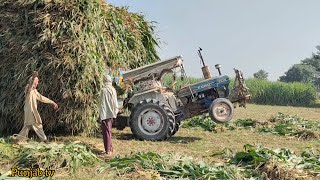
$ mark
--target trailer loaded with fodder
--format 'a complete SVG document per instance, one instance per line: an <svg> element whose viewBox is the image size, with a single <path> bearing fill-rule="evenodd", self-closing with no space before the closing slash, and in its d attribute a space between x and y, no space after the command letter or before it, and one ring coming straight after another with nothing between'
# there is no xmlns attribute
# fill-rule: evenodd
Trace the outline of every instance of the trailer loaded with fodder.
<svg viewBox="0 0 320 180"><path fill-rule="evenodd" d="M0 130L0 134L8 134L17 133L23 124L24 89L28 78L34 70L38 70L41 83L38 89L40 93L47 94L49 98L54 98L60 106L57 112L53 112L46 107L39 106L44 122L44 128L47 132L72 134L81 133L88 135L93 134L97 131L96 121L98 117L98 100L103 77L106 71L106 67L122 66L128 68L134 68L158 61L156 50L157 43L152 24L146 21L143 15L129 12L124 8L118 8L110 5L104 1L94 0L0 0Z"/></svg>

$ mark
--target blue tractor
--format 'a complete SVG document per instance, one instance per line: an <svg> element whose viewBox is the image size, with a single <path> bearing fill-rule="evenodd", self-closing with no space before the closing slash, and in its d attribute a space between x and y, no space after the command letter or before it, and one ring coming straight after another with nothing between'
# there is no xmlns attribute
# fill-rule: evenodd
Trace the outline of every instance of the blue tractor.
<svg viewBox="0 0 320 180"><path fill-rule="evenodd" d="M219 73L219 75L212 77L209 68L205 64L202 57L200 48L198 53L203 65L202 69L204 80L193 84L189 84L176 90L174 81L167 88L163 84L163 79L168 74L172 74L175 81L178 72L183 80L187 78L184 70L182 57L178 56L167 60L159 61L155 63L132 70L128 71L123 74L123 80L126 86L126 96L123 103L121 114L118 114L115 124L116 128L123 129L128 125L135 137L142 140L165 140L175 134L179 129L181 121L201 114L208 113L212 120L217 123L224 123L228 122L232 119L237 102L240 107L245 107L246 102L250 99L250 95L247 87L246 87L242 73L238 70L234 69L236 74L233 89L229 90L230 77L221 74L221 65L218 64L215 66Z"/></svg>

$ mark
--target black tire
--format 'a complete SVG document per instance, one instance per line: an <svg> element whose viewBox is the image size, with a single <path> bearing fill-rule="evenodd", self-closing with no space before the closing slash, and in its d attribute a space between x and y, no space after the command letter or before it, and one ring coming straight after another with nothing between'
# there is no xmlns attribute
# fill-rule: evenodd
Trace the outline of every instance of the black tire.
<svg viewBox="0 0 320 180"><path fill-rule="evenodd" d="M234 107L233 105L228 99L224 98L216 98L212 103L209 109L209 115L212 120L217 123L225 123L231 121L233 117L234 113Z"/></svg>
<svg viewBox="0 0 320 180"><path fill-rule="evenodd" d="M180 120L176 120L175 127L173 132L171 136L175 135L178 131L180 126L181 122Z"/></svg>
<svg viewBox="0 0 320 180"><path fill-rule="evenodd" d="M131 131L137 139L144 140L155 140L160 141L165 140L173 134L175 126L175 122L174 115L171 110L167 105L155 100L144 100L135 107L133 109L131 113L130 122ZM157 129L153 131L153 128Z"/></svg>

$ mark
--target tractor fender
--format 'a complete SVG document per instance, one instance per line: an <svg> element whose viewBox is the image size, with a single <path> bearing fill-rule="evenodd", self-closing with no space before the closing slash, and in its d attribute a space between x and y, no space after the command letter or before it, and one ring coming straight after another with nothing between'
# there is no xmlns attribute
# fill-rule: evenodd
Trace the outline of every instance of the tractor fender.
<svg viewBox="0 0 320 180"><path fill-rule="evenodd" d="M166 104L166 100L165 96L158 91L158 89L150 89L150 90L135 94L131 97L128 103L133 105L134 106L135 106L141 102L145 100L149 100L153 99L161 102L162 103Z"/></svg>

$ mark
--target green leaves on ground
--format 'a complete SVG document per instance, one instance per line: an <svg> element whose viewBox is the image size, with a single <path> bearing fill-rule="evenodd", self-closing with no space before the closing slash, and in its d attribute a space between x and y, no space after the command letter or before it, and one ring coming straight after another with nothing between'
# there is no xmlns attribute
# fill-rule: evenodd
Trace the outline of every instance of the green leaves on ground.
<svg viewBox="0 0 320 180"><path fill-rule="evenodd" d="M214 132L218 132L220 130L231 130L247 128L251 128L261 133L268 133L275 134L283 136L291 136L296 137L303 140L307 140L318 139L320 136L320 124L316 122L304 119L296 115L287 115L279 112L277 115L265 122L261 122L256 120L250 119L240 119L224 124L217 124L213 121L207 116L197 116L188 120L182 122L182 127L187 128L200 128L206 131Z"/></svg>
<svg viewBox="0 0 320 180"><path fill-rule="evenodd" d="M17 156L18 156L19 152L18 154L18 149L13 146L9 141L8 139L0 138L0 157L1 161L0 162L0 166L3 162L4 164L9 162Z"/></svg>
<svg viewBox="0 0 320 180"><path fill-rule="evenodd" d="M310 148L304 151L300 156L296 155L290 150L285 148L273 150L259 146L257 147L248 144L244 146L244 151L237 152L234 156L228 160L233 164L237 164L244 167L254 169L258 169L259 167L262 171L267 164L273 161L273 164L281 164L282 167L286 167L288 169L293 169L304 170L308 173L314 175L320 175L320 156L319 152L316 153L314 149Z"/></svg>
<svg viewBox="0 0 320 180"><path fill-rule="evenodd" d="M208 115L204 115L202 116L198 116L194 117L182 122L182 127L187 128L200 128L206 131L215 132L216 132L220 129L224 129L233 130L239 128L250 128L255 127L257 123L256 120L250 119L239 119L233 122L232 121L228 123L224 124L217 124L213 121L211 119Z"/></svg>
<svg viewBox="0 0 320 180"><path fill-rule="evenodd" d="M157 172L161 177L171 179L177 178L200 179L234 179L239 176L241 172L235 166L215 165L210 165L204 162L195 162L192 158L179 156L171 154L161 155L151 152L145 153L139 152L129 156L121 157L117 157L113 159L108 162L97 171L102 174L105 170L112 169L117 170L120 176L121 175L135 171L140 168L146 171L152 170Z"/></svg>
<svg viewBox="0 0 320 180"><path fill-rule="evenodd" d="M187 128L200 128L211 132L216 130L217 124L213 121L207 116L197 116L182 122L182 127Z"/></svg>
<svg viewBox="0 0 320 180"><path fill-rule="evenodd" d="M75 143L65 144L60 144L52 143L48 144L33 142L29 142L28 144L20 145L14 145L4 140L0 142L0 150L4 155L6 160L14 162L14 166L25 168L30 168L30 167L43 169L48 168L57 170L62 169L72 172L76 171L80 167L85 166L92 165L99 161L100 161L93 152L84 145Z"/></svg>
<svg viewBox="0 0 320 180"><path fill-rule="evenodd" d="M20 154L18 161L18 166L29 167L38 166L41 168L49 168L53 169L66 168L73 171L77 170L81 166L85 166L93 164L99 160L90 150L88 150L86 146L79 144L72 143L67 145L61 144L54 144L56 143L46 144L33 142L25 145L19 150Z"/></svg>
<svg viewBox="0 0 320 180"><path fill-rule="evenodd" d="M215 164L196 160L190 157L182 156L175 154L158 154L154 152L139 152L130 154L123 157L119 156L105 162L101 162L85 145L74 143L64 145L55 143L47 144L32 142L28 144L16 146L10 143L5 139L0 139L0 148L3 153L3 146L12 150L11 155L6 151L6 158L14 162L16 166L27 168L33 167L48 168L60 170L64 169L70 172L75 171L81 166L87 166L92 165L98 162L101 163L98 173L110 172L111 171L121 177L136 173L140 173L144 174L151 173L153 178L164 179L178 179L176 178L196 179L263 179L267 178L272 179L284 179L284 176L292 178L304 176L305 177L316 177L320 175L320 153L311 148L307 149L298 155L288 149L283 148L275 150L260 146L245 145L243 151L233 152L228 148L221 153L217 153L214 155L221 155L225 159L225 163L217 163Z"/></svg>
<svg viewBox="0 0 320 180"><path fill-rule="evenodd" d="M297 116L298 115L287 115L282 113L278 113L275 117L272 118L263 125L263 127L258 129L259 132L276 134L286 136L294 136L298 138L306 140L319 138L319 136L320 124L316 122L307 120Z"/></svg>
<svg viewBox="0 0 320 180"><path fill-rule="evenodd" d="M136 172L142 170L146 172L153 172L159 176L166 179L184 178L193 179L245 179L253 178L257 179L272 178L276 178L269 166L272 164L272 168L277 167L282 173L287 174L286 177L294 177L297 175L304 175L310 177L314 177L320 174L320 155L312 149L307 149L299 156L294 154L291 150L283 148L274 150L259 146L256 147L248 144L244 146L244 150L234 153L229 150L215 155L223 155L226 161L225 163L215 164L210 164L203 162L195 162L195 160L189 157L181 156L170 154L161 155L153 152L140 152L122 157L117 157L103 164L98 170L99 174L109 170L113 170L117 171L119 176Z"/></svg>

